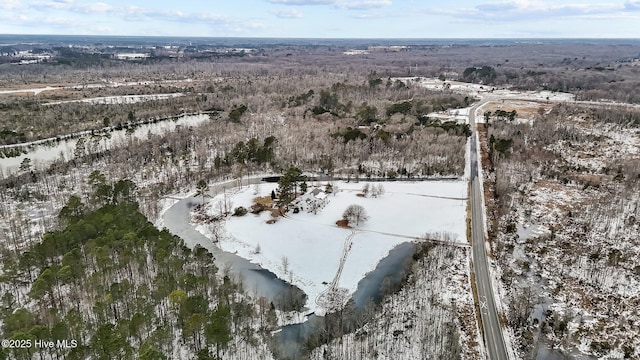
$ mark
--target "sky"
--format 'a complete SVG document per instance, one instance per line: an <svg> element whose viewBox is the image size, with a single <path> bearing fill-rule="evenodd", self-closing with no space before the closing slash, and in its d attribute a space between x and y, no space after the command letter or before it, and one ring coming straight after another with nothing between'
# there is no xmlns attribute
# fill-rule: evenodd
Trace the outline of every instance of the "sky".
<svg viewBox="0 0 640 360"><path fill-rule="evenodd" d="M538 0L318 0L181 0L0 0L0 34L44 34L162 36L235 37L341 38L636 38L640 38L640 0L590 0L586 1Z"/></svg>

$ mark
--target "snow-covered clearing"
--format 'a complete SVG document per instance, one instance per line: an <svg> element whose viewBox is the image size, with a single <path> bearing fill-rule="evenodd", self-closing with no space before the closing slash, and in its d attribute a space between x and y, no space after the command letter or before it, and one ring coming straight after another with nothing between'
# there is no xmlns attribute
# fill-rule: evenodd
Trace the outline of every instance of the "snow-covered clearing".
<svg viewBox="0 0 640 360"><path fill-rule="evenodd" d="M568 93L545 91L518 91L507 87L499 88L489 85L485 85L453 81L444 81L433 78L407 77L401 78L393 78L407 83L413 83L425 88L439 91L448 90L464 94L468 94L476 96L491 96L503 99L505 98L520 99L528 99L538 101L566 102L575 100L575 95Z"/></svg>
<svg viewBox="0 0 640 360"><path fill-rule="evenodd" d="M63 86L55 85L57 86L51 86L17 89L6 89L0 90L0 95L5 94L12 94L33 93L33 95L38 95L43 92L66 89L80 90L89 89L126 87L139 86L146 86L160 84L192 83L195 80L187 78L182 80L167 80L155 81L151 80L147 81L126 81L120 82L103 80L102 83L87 84Z"/></svg>
<svg viewBox="0 0 640 360"><path fill-rule="evenodd" d="M386 194L376 198L358 196L366 182L354 183L338 182L334 184L338 191L329 195L327 204L315 215L306 209L297 214L289 213L272 224L266 223L273 217L268 210L256 215L250 213L243 217L232 217L225 222L227 235L218 244L223 250L237 254L252 261L302 289L308 296L306 307L320 314L327 308L323 294L334 280L345 300L357 289L358 282L369 272L375 269L378 262L400 243L417 240L426 233L446 232L454 234L458 243L466 244L466 203L467 183L463 181L433 181L429 182L399 182L369 183L373 185L383 184ZM233 207L242 206L249 208L256 196L268 196L277 184L264 184L259 187L260 194L256 194L256 187L236 189L226 195ZM335 222L340 220L345 209L352 204L362 205L370 217L368 221L352 229L338 227ZM208 212L212 215L219 213L218 205L225 195L221 194L209 201ZM197 229L206 235L212 237L211 226L200 224Z"/></svg>
<svg viewBox="0 0 640 360"><path fill-rule="evenodd" d="M49 91L62 89L61 87L57 87L47 86L48 87L39 88L23 89L1 90L0 89L0 94L11 94L30 93L34 93L32 94L37 95L40 93L44 91Z"/></svg>
<svg viewBox="0 0 640 360"><path fill-rule="evenodd" d="M468 123L468 118L469 112L471 108L461 108L459 109L450 109L445 111L439 112L435 112L428 114L428 118L438 119L444 121L454 121L458 123L462 123L463 124Z"/></svg>

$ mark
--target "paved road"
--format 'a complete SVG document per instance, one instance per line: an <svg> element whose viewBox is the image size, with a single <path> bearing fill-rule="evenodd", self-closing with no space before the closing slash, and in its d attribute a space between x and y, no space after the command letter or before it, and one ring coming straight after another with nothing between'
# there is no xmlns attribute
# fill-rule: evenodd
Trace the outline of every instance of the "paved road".
<svg viewBox="0 0 640 360"><path fill-rule="evenodd" d="M493 360L509 359L500 324L493 294L485 246L484 229L484 221L482 207L482 200L483 192L478 177L478 167L479 162L477 154L475 114L475 110L489 99L482 101L472 108L469 114L469 122L473 132L471 139L471 192L470 196L471 216L472 252L473 266L480 310L485 345L488 359Z"/></svg>

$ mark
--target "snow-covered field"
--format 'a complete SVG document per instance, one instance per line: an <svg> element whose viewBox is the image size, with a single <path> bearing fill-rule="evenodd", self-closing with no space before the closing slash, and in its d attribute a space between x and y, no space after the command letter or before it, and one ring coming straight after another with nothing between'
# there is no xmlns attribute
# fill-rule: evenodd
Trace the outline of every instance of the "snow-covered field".
<svg viewBox="0 0 640 360"><path fill-rule="evenodd" d="M338 190L329 196L327 205L315 215L304 210L297 214L290 212L284 217L278 217L274 224L266 224L272 219L271 212L265 211L258 216L250 213L242 217L232 217L226 221L226 235L219 245L225 251L236 253L258 264L302 289L308 296L306 307L321 314L326 310L322 297L334 280L342 294L350 295L355 292L358 282L369 272L375 269L378 262L400 243L417 240L426 233L451 232L459 243L466 243L466 203L467 183L463 181L433 181L429 182L391 182L370 184L383 184L386 193L380 197L374 198L357 196L366 182L354 183L338 182L333 184ZM335 222L340 220L345 209L352 204L362 205L370 217L368 221L352 229L338 227ZM257 195L255 186L236 190L226 195L233 208L239 206L250 207ZM210 200L208 210L211 215L218 213L218 205L225 195L221 194ZM276 184L259 186L259 195L266 196L275 188ZM210 225L200 224L197 229L206 235L212 236Z"/></svg>
<svg viewBox="0 0 640 360"><path fill-rule="evenodd" d="M435 112L428 114L429 118L439 119L443 121L455 121L463 124L468 123L468 118L469 112L471 108L462 108L460 109L450 109L445 111L439 112Z"/></svg>
<svg viewBox="0 0 640 360"><path fill-rule="evenodd" d="M545 91L519 91L507 88L496 88L490 85L485 85L461 82L453 81L444 81L433 78L405 77L403 78L393 78L408 83L412 82L420 86L428 89L440 91L445 90L449 90L460 93L478 96L491 95L501 99L506 98L519 98L543 101L565 102L575 100L575 95L568 93Z"/></svg>
<svg viewBox="0 0 640 360"><path fill-rule="evenodd" d="M146 86L158 84L190 83L195 80L187 78L183 80L167 80L155 81L151 80L145 81L138 81L120 82L103 80L102 83L87 84L66 86L51 86L17 89L0 89L0 95L5 94L9 94L32 93L36 95L46 91L50 91L66 89L80 90L87 89L94 89L110 87L112 88L138 86Z"/></svg>
<svg viewBox="0 0 640 360"><path fill-rule="evenodd" d="M40 88L18 89L4 90L0 90L0 95L5 94L11 94L28 93L32 93L35 95L37 95L42 92L62 89L62 87L57 87L48 86Z"/></svg>

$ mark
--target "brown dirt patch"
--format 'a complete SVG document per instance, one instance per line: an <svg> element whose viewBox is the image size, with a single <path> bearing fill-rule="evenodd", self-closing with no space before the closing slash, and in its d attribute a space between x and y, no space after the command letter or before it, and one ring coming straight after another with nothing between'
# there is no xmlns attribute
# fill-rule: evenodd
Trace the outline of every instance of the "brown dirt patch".
<svg viewBox="0 0 640 360"><path fill-rule="evenodd" d="M260 204L267 207L271 207L274 203L274 200L269 196L265 196L263 197L257 197L253 199L254 202L258 204Z"/></svg>
<svg viewBox="0 0 640 360"><path fill-rule="evenodd" d="M268 224L273 224L277 222L279 220L275 219L271 219L265 222Z"/></svg>
<svg viewBox="0 0 640 360"><path fill-rule="evenodd" d="M24 91L26 92L17 92L5 94L0 94L0 96L13 97L22 97L33 96L33 92L28 92Z"/></svg>
<svg viewBox="0 0 640 360"><path fill-rule="evenodd" d="M251 212L255 214L258 214L263 211L272 209L274 202L269 195L264 197L257 197L253 199L254 203L251 207Z"/></svg>
<svg viewBox="0 0 640 360"><path fill-rule="evenodd" d="M508 100L503 102L493 102L486 104L483 108L484 111L489 111L494 112L497 110L501 110L509 112L515 110L520 118L532 119L539 115L539 111L548 112L554 105L543 101L537 102L533 101Z"/></svg>
<svg viewBox="0 0 640 360"><path fill-rule="evenodd" d="M604 177L603 175L581 174L571 174L570 177L571 179L584 185L587 186L595 187L599 187L604 181Z"/></svg>
<svg viewBox="0 0 640 360"><path fill-rule="evenodd" d="M350 227L347 220L341 219L343 220L340 220L336 221L336 225L342 228L350 228Z"/></svg>
<svg viewBox="0 0 640 360"><path fill-rule="evenodd" d="M365 196L366 195L360 193L355 195L358 197L360 197L364 198Z"/></svg>
<svg viewBox="0 0 640 360"><path fill-rule="evenodd" d="M544 179L537 181L533 186L534 189L549 189L553 191L565 191L566 187L563 185L557 182L550 180Z"/></svg>
<svg viewBox="0 0 640 360"><path fill-rule="evenodd" d="M274 209L271 209L271 216L275 218L279 217L284 215L284 209L278 208Z"/></svg>

